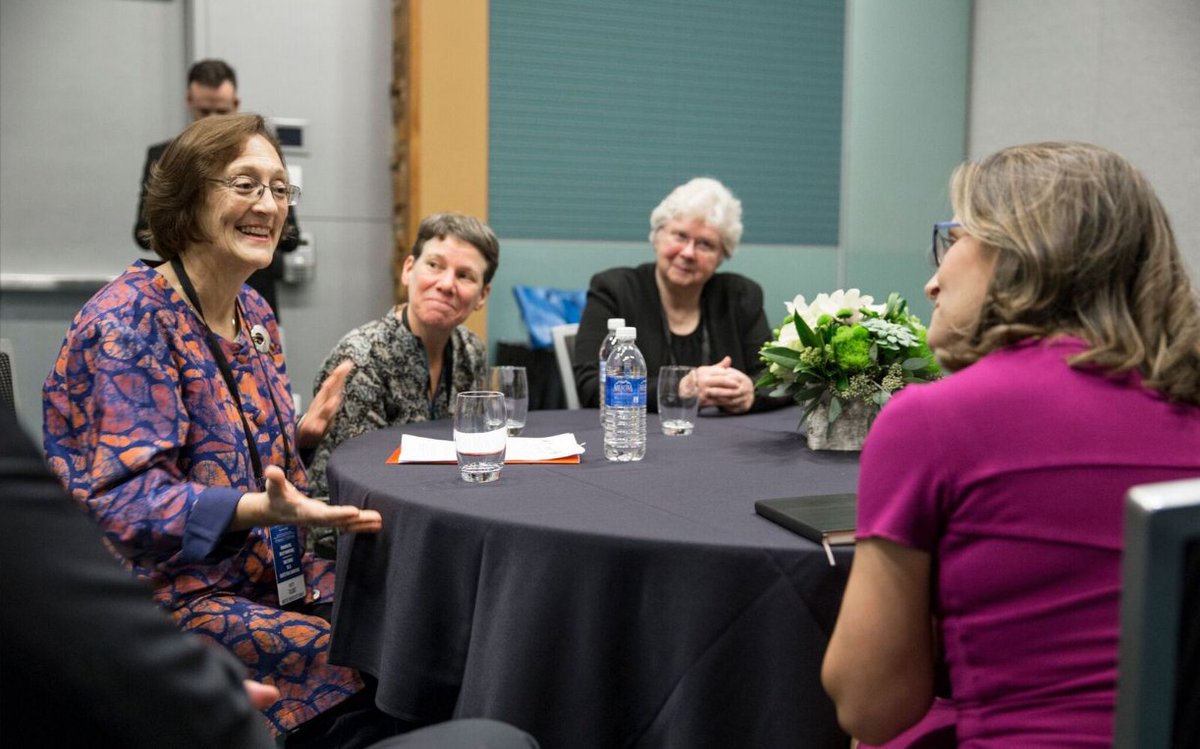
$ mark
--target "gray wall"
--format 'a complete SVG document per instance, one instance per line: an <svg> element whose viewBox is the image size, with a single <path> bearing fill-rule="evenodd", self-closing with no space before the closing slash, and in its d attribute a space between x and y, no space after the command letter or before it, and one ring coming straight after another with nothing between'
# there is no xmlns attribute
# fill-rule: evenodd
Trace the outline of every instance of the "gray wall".
<svg viewBox="0 0 1200 749"><path fill-rule="evenodd" d="M18 273L111 277L141 253L131 241L139 180L146 147L178 130L185 123L181 83L185 77L184 16L180 3L95 0L0 0L0 272L6 279ZM17 404L22 423L34 434L41 434L40 386L55 358L69 320L97 287L96 282L66 293L18 292L7 283L0 293L0 335L13 341Z"/></svg>
<svg viewBox="0 0 1200 749"><path fill-rule="evenodd" d="M208 56L225 58L237 69L243 110L308 121L307 153L289 156L289 166L301 166L304 194L298 212L301 229L313 236L318 260L313 282L279 289L287 357L294 390L308 399L314 374L332 345L346 330L382 314L390 303L391 210L390 157L391 4L385 0L256 0L252 3L230 0L0 0L0 272L5 282L0 295L0 336L14 340L20 417L27 428L40 432L40 386L53 362L71 317L99 285L95 283L60 292L16 291L11 282L15 273L112 277L141 254L130 237L146 146L172 136L188 122L183 103L186 69L193 60Z"/></svg>
<svg viewBox="0 0 1200 749"><path fill-rule="evenodd" d="M1147 175L1170 214L1178 240L1190 264L1193 280L1200 269L1200 0L975 0L970 112L969 154L976 159L1007 145L1046 139L1086 140L1113 149L1130 160Z"/></svg>
<svg viewBox="0 0 1200 749"><path fill-rule="evenodd" d="M950 170L965 157L967 82L970 54L970 4L964 0L849 0L847 8L840 245L834 246L745 244L721 269L752 277L763 286L767 318L775 325L786 315L785 303L801 292L808 296L842 287L858 287L882 300L892 290L905 294L916 312L927 318L929 309L920 291L930 271L925 261L932 223L949 214L946 183ZM575 242L502 238L502 260L489 302L490 341L523 339L526 334L511 293L514 284L585 288L591 274L610 267L645 262L654 256L646 236L652 203L644 206L647 225L627 242ZM747 222L751 220L752 206L747 205Z"/></svg>
<svg viewBox="0 0 1200 749"><path fill-rule="evenodd" d="M1007 145L1041 139L1083 139L1103 144L1127 156L1148 175L1170 213L1181 246L1195 277L1200 267L1200 17L1199 0L938 0L852 0L848 1L842 236L839 247L745 245L724 268L753 277L764 286L768 318L777 323L792 295L854 285L879 296L898 289L926 319L930 308L920 295L930 269L922 263L932 221L949 218L947 183L950 171L964 156L979 157ZM651 249L639 235L628 242L569 242L504 240L502 265L493 284L489 321L490 340L520 340L526 335L510 291L514 284L582 287L598 269L649 260Z"/></svg>
<svg viewBox="0 0 1200 749"><path fill-rule="evenodd" d="M63 273L113 277L140 252L132 241L139 181L147 145L170 137L186 123L182 85L185 78L184 15L178 2L122 2L118 0L0 0L0 263L3 273Z"/></svg>
<svg viewBox="0 0 1200 749"><path fill-rule="evenodd" d="M382 315L392 303L391 265L392 241L392 193L390 171L392 132L389 92L392 77L391 6L390 0L193 0L192 37L195 58L220 57L237 66L243 108L276 117L307 119L307 155L288 155L288 165L302 167L303 197L297 213L302 230L313 235L318 260L314 282L280 288L286 355L293 388L308 404L316 371L339 338L350 329Z"/></svg>
<svg viewBox="0 0 1200 749"><path fill-rule="evenodd" d="M342 332L381 314L390 303L390 3L386 0L0 0L0 273L116 274L138 254L130 235L144 148L185 125L183 81L187 65L199 56L226 56L238 69L244 109L309 120L309 153L289 159L304 170L300 226L314 236L319 264L312 284L280 290L290 374L297 393L308 396L318 364ZM1193 269L1200 267L1200 210L1200 4L1194 0L975 0L849 0L842 238L840 247L745 246L728 267L762 282L772 322L783 316L783 300L841 286L857 286L876 294L898 289L926 316L920 296L929 224L947 213L945 178L959 158L1038 138L1085 138L1115 148L1146 170L1167 205ZM510 289L514 283L581 287L593 271L650 257L650 248L640 235L625 243L506 242L490 305L490 340L524 337ZM95 289L21 293L6 285L0 293L0 335L14 340L22 422L40 430L40 388L72 315Z"/></svg>

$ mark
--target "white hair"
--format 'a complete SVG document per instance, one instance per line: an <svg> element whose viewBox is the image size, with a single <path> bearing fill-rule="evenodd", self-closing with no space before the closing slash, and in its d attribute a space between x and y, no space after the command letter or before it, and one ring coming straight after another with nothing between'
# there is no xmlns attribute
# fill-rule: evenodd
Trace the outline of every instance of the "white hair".
<svg viewBox="0 0 1200 749"><path fill-rule="evenodd" d="M723 253L726 258L732 257L740 241L743 231L741 202L719 181L710 177L697 177L675 188L650 214L651 231L649 236L652 243L656 233L669 221L679 218L698 218L717 231L721 237Z"/></svg>

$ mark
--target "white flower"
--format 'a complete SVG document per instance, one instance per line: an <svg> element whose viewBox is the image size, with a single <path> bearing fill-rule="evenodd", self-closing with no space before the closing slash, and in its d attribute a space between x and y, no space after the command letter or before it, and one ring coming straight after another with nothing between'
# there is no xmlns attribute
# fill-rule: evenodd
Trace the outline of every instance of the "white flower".
<svg viewBox="0 0 1200 749"><path fill-rule="evenodd" d="M811 329L816 327L818 319L823 315L836 316L839 311L849 309L852 313L848 321L852 324L857 323L861 318L861 311L864 307L883 314L887 305L874 305L873 297L861 294L859 289L853 288L849 290L837 290L831 294L823 293L818 294L811 304L806 304L804 295L797 295L793 301L785 304L790 313L800 316ZM784 331L794 326L785 326ZM781 330L781 342L784 334Z"/></svg>
<svg viewBox="0 0 1200 749"><path fill-rule="evenodd" d="M778 344L790 347L799 351L799 336L794 323L790 317L789 317L780 328L778 339ZM788 303L789 307L792 305Z"/></svg>

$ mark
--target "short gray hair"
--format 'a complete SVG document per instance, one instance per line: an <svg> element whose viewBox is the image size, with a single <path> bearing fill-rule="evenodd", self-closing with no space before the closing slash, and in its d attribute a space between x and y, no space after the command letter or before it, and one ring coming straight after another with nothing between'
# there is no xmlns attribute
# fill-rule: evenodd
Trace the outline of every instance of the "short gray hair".
<svg viewBox="0 0 1200 749"><path fill-rule="evenodd" d="M650 241L654 241L655 234L669 221L679 218L699 218L718 232L721 238L723 253L726 258L732 257L740 241L743 231L741 202L719 181L710 177L697 177L675 188L652 212L650 218Z"/></svg>

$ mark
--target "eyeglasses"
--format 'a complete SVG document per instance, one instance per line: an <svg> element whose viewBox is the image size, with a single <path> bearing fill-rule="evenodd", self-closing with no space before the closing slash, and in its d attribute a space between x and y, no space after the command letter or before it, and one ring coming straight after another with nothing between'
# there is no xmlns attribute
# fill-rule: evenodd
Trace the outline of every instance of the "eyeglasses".
<svg viewBox="0 0 1200 749"><path fill-rule="evenodd" d="M240 197L257 201L261 198L265 190L269 190L272 196L278 203L293 206L298 204L302 189L295 185L278 183L269 185L263 184L259 180L244 175L229 178L208 178L214 182L220 183Z"/></svg>
<svg viewBox="0 0 1200 749"><path fill-rule="evenodd" d="M957 240L949 234L951 229L961 227L961 223L949 222L939 222L934 224L931 248L931 260L935 268L940 266L948 250Z"/></svg>
<svg viewBox="0 0 1200 749"><path fill-rule="evenodd" d="M678 230L666 230L670 241L684 247L693 242L697 251L709 254L716 254L722 252L721 246L708 239L700 237L694 237L685 232Z"/></svg>

